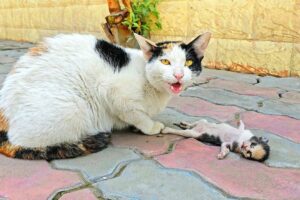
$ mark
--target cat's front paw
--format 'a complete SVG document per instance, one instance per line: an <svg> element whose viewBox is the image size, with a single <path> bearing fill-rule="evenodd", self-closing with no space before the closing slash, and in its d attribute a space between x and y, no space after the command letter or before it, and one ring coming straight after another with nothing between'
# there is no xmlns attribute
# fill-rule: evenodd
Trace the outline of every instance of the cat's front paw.
<svg viewBox="0 0 300 200"><path fill-rule="evenodd" d="M165 127L163 123L156 121L154 121L151 130L145 131L143 132L148 135L153 135L161 133L161 132L164 128Z"/></svg>

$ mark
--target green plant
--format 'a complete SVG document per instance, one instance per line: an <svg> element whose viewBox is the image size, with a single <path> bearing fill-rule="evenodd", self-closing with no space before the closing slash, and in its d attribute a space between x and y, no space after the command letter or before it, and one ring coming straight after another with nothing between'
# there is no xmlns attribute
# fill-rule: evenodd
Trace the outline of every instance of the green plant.
<svg viewBox="0 0 300 200"><path fill-rule="evenodd" d="M150 31L154 29L161 29L162 27L159 13L157 9L157 6L160 1L161 0L132 0L131 3L131 9L129 10L129 14L127 18L121 23L129 28L128 29L143 36L148 37L150 36Z"/></svg>

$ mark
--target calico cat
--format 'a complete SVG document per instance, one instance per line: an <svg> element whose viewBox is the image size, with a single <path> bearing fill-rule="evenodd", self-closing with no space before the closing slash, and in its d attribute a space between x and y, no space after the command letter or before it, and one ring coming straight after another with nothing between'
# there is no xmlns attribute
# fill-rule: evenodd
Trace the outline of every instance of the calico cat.
<svg viewBox="0 0 300 200"><path fill-rule="evenodd" d="M210 143L219 146L221 146L221 150L217 157L218 159L222 159L226 157L230 151L236 152L241 154L244 158L251 160L255 160L261 162L265 161L269 156L270 148L267 138L257 137L252 134L250 130L245 130L244 123L240 120L240 125L238 129L224 123L219 124L206 122L205 118L201 120L193 123L182 122L176 125L185 130L181 130L173 129L168 127L164 128L163 133L171 133L187 137L191 137L195 138L200 141Z"/></svg>
<svg viewBox="0 0 300 200"><path fill-rule="evenodd" d="M163 110L172 96L181 93L191 82L193 77L199 75L201 71L201 61L211 36L211 33L204 33L189 43L171 42L164 42L156 44L138 35L135 35L141 50L120 47L89 35L72 34L68 35L59 35L52 38L46 38L44 42L33 48L26 54L20 58L4 82L0 95L0 153L10 157L25 159L43 159L50 160L54 159L71 158L99 151L109 145L111 131L133 126L140 130L145 134L151 135L160 133L164 126L161 122L154 121L150 118Z"/></svg>

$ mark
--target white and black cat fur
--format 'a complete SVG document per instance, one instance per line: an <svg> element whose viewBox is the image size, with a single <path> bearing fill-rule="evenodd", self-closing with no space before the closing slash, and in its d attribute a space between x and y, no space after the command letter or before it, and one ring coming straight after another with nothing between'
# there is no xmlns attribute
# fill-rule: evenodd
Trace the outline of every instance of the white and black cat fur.
<svg viewBox="0 0 300 200"><path fill-rule="evenodd" d="M111 131L125 128L131 125L149 135L160 133L164 126L161 122L154 121L150 118L165 108L172 95L179 93L191 83L192 76L201 74L201 61L210 38L211 33L204 33L188 44L177 42L165 42L156 44L138 35L135 36L140 46L141 50L126 48L114 45L90 35L73 34L69 35L59 35L52 38L46 38L44 42L33 48L26 54L20 58L4 82L0 95L0 153L10 157L26 159L44 159L48 160L75 157L98 151L106 147L110 140Z"/></svg>
<svg viewBox="0 0 300 200"><path fill-rule="evenodd" d="M210 143L216 145L221 146L221 150L217 157L221 159L225 158L227 154L231 151L239 153L245 158L250 160L254 160L262 162L266 160L269 156L270 148L268 144L268 140L266 138L258 137L254 136L250 130L245 130L244 124L241 120L239 128L235 128L227 124L223 123L218 124L214 123L210 123L203 119L193 123L182 122L177 126L186 130L181 130L173 129L168 127L164 128L163 133L171 133L188 137L196 138L200 141Z"/></svg>

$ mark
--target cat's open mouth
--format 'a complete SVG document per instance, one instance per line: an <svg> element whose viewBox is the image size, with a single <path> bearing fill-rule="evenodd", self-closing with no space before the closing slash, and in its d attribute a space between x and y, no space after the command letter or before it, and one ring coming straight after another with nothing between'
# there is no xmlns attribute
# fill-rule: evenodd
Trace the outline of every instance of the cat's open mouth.
<svg viewBox="0 0 300 200"><path fill-rule="evenodd" d="M171 84L170 83L170 88L173 93L177 94L181 92L182 90L182 84L178 82L175 83Z"/></svg>

